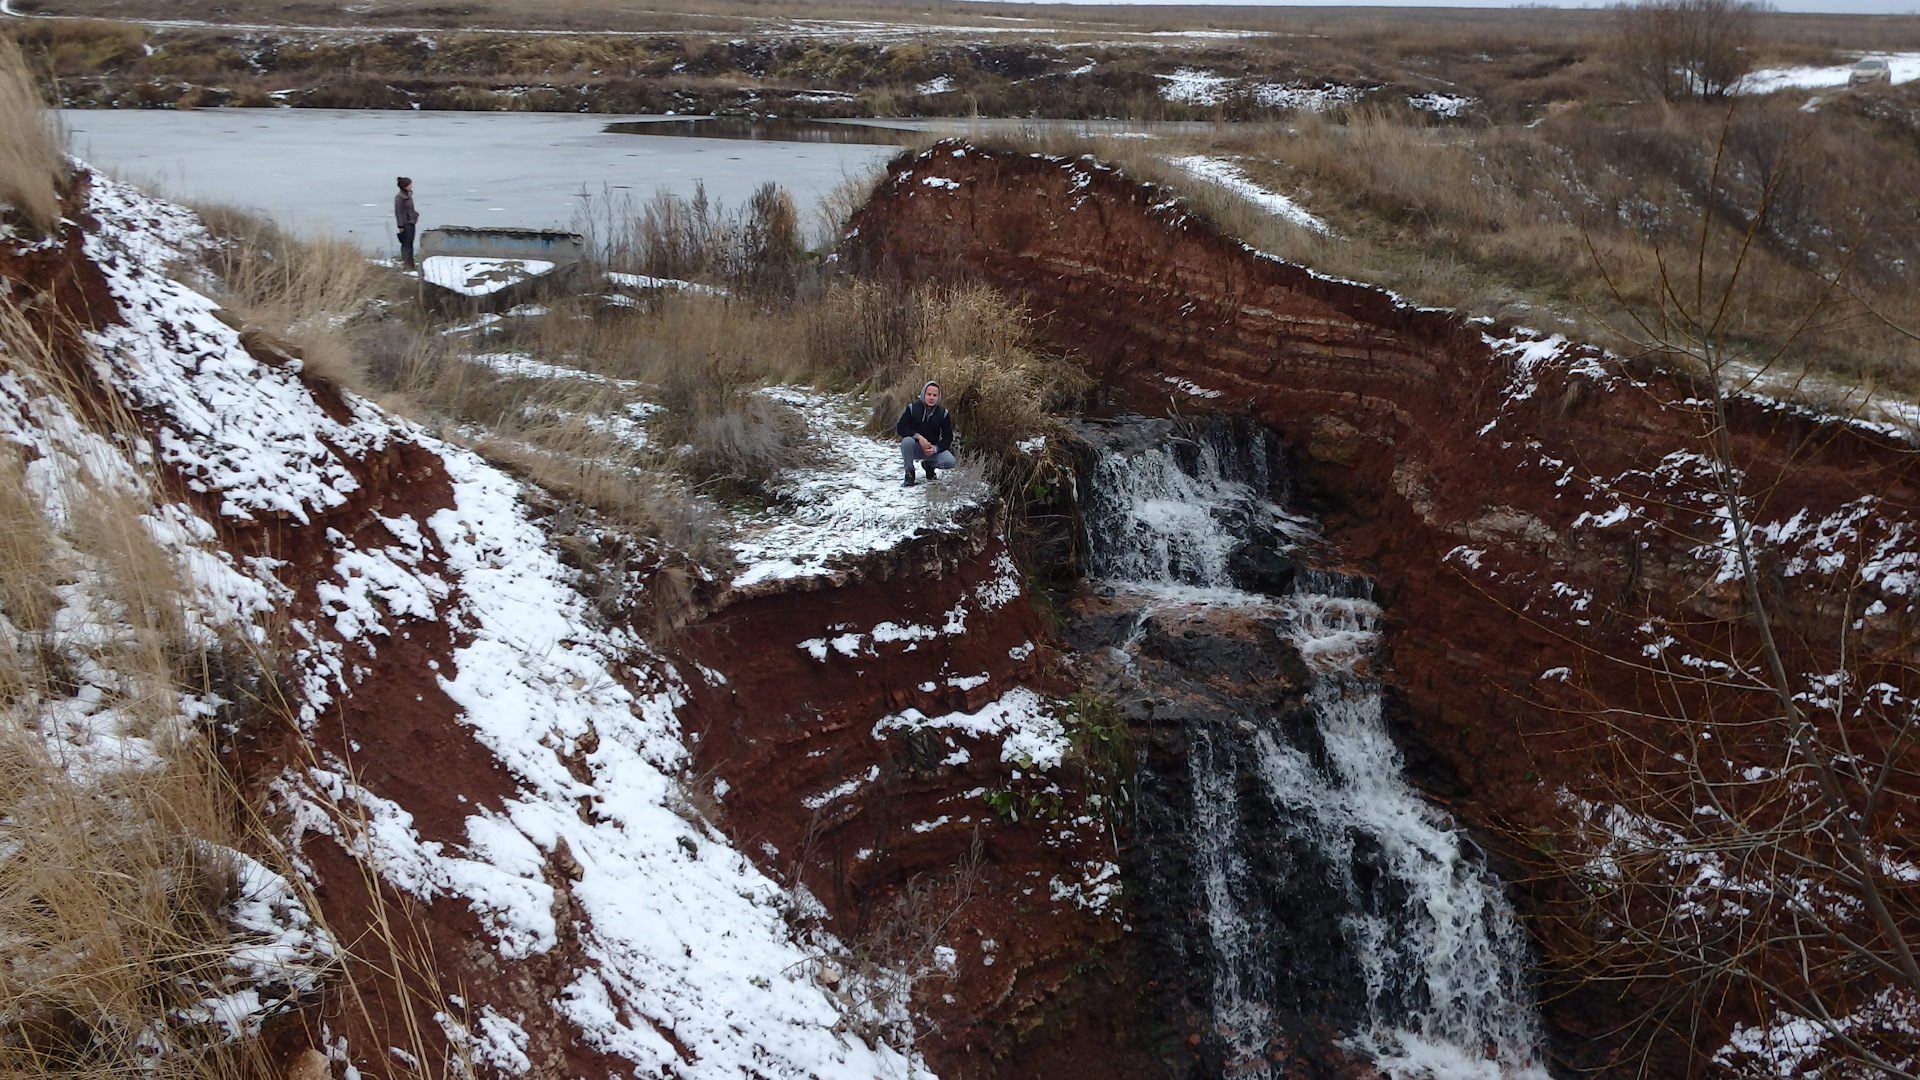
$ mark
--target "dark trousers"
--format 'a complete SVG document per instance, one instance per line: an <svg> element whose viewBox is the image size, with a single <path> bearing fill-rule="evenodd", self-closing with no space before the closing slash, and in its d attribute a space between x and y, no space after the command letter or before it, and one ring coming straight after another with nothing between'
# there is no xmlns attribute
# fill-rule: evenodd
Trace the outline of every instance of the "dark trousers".
<svg viewBox="0 0 1920 1080"><path fill-rule="evenodd" d="M401 255L404 262L409 266L414 264L414 241L417 224L410 223L399 227L397 236L401 249Z"/></svg>

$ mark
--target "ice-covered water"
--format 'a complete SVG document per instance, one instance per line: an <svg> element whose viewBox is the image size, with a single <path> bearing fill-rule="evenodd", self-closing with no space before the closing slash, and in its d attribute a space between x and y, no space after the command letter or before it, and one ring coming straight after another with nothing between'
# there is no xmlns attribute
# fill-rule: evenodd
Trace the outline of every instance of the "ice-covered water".
<svg viewBox="0 0 1920 1080"><path fill-rule="evenodd" d="M894 146L650 137L605 132L607 125L663 118L613 115L300 109L207 109L199 110L62 110L73 153L119 178L155 186L166 195L189 201L225 203L259 211L297 232L342 236L378 255L397 251L391 212L396 175L413 177L422 230L444 225L566 228L572 225L582 191L650 198L661 188L687 198L702 180L710 197L736 207L768 179L782 184L804 210L850 177L863 176L898 152Z"/></svg>
<svg viewBox="0 0 1920 1080"><path fill-rule="evenodd" d="M1291 595L1281 598L1283 632L1315 674L1306 698L1314 730L1308 746L1271 715L1235 731L1196 721L1188 736L1195 882L1211 946L1210 1003L1231 1076L1268 1077L1270 1047L1277 1044L1276 974L1289 958L1265 954L1287 912L1268 910L1246 845L1256 833L1272 843L1312 848L1329 872L1313 887L1335 913L1364 1019L1345 1041L1397 1080L1544 1080L1524 938L1500 887L1447 814L1428 804L1403 778L1404 763L1384 724L1380 684L1360 673L1377 640L1377 608L1367 578L1299 567ZM1194 588L1216 602L1232 602L1230 562L1253 531L1298 538L1302 525L1269 496L1285 489L1271 452L1236 445L1230 428L1216 427L1176 445L1101 454L1092 470L1089 497L1090 563L1097 575L1133 586Z"/></svg>

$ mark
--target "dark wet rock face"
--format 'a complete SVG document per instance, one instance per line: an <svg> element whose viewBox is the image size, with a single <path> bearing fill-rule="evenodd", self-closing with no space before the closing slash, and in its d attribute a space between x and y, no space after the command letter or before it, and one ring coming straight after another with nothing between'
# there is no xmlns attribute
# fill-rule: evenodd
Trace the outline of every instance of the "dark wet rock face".
<svg viewBox="0 0 1920 1080"><path fill-rule="evenodd" d="M1124 869L1133 891L1132 924L1141 945L1141 970L1154 973L1146 1001L1170 1028L1160 1055L1179 1063L1172 1075L1195 1078L1244 1075L1255 1056L1277 1075L1367 1075L1371 1070L1335 1045L1340 1033L1363 1026L1367 1008L1340 925L1349 904L1330 884L1340 877L1325 851L1310 843L1252 769L1258 732L1276 725L1304 745L1314 745L1315 726L1301 694L1311 677L1297 650L1280 639L1276 620L1223 611L1150 615L1136 628L1137 611L1116 614L1126 599L1077 603L1066 630L1088 665L1099 667L1102 691L1129 705L1139 758L1134 829ZM1231 977L1268 1008L1257 1046L1248 1046L1254 1026L1243 1032L1214 1013L1214 991L1221 961L1209 920L1209 857L1196 844L1196 761L1230 777L1238 812L1225 829L1245 869L1222 879L1237 908L1250 913ZM1129 671L1106 652L1138 633Z"/></svg>
<svg viewBox="0 0 1920 1080"><path fill-rule="evenodd" d="M1217 419L1201 424L1142 421L1089 425L1094 452L1082 482L1091 564L1106 580L1072 606L1066 630L1082 673L1132 721L1138 761L1132 841L1125 857L1140 970L1152 973L1147 1007L1166 1029L1153 1051L1181 1077L1361 1076L1425 1052L1492 1058L1511 1072L1536 1067L1538 1039L1519 928L1484 860L1447 815L1430 808L1402 778L1405 760L1387 730L1384 685L1371 674L1378 616L1368 580L1307 565L1323 557L1313 523L1285 510L1286 456L1269 431Z"/></svg>

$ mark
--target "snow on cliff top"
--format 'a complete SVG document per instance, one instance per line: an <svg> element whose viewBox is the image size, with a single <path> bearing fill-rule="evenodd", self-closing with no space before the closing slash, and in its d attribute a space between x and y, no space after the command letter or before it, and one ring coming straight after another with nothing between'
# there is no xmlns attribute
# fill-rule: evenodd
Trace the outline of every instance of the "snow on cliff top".
<svg viewBox="0 0 1920 1080"><path fill-rule="evenodd" d="M559 930L544 866L564 842L581 870L572 888L583 964L550 1003L582 1044L631 1059L639 1076L923 1077L917 1057L845 1035L842 1007L804 977L818 953L795 941L782 918L784 892L716 834L689 824L667 806L686 754L675 713L685 687L677 672L627 633L601 628L545 534L529 519L517 482L478 457L348 394L346 417L330 417L294 370L253 360L208 298L168 278L165 267L207 241L189 213L97 176L86 208L100 224L85 250L100 265L127 321L94 335L105 376L120 384L156 430L157 454L226 518L273 516L303 524L349 501L357 490L353 462L394 442L411 442L439 456L451 481L452 505L421 516L396 507L380 519L392 543L361 547L331 529L330 568L311 581L324 615L291 625L307 723L358 686L354 655L371 655L421 621L442 620L459 646L440 661L439 682L469 735L496 756L516 791L498 810L472 812L461 844L423 840L408 808L358 784L344 762L323 760L274 784L295 843L306 833L356 837L385 881L420 898L455 897L471 905L503 965L553 949ZM160 506L147 518L151 533L193 574L202 619L242 627L271 610L286 610L305 581L283 584L275 558L238 559L214 546L215 528L191 504ZM528 1071L526 1024L553 1021L496 1010L479 990L463 1018L476 1057L498 1075ZM8 438L35 445L49 436L18 421ZM585 765L589 778L577 779L562 755Z"/></svg>

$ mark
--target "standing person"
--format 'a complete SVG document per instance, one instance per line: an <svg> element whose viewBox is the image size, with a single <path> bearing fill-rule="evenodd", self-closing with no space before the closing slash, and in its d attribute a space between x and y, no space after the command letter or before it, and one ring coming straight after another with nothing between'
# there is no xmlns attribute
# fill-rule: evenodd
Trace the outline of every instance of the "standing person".
<svg viewBox="0 0 1920 1080"><path fill-rule="evenodd" d="M955 459L951 449L954 434L950 414L940 403L941 391L937 382L929 381L924 385L919 398L907 405L896 425L896 433L902 436L901 453L905 469L904 487L915 486L915 465L920 464L928 481L934 480L936 468L955 468Z"/></svg>
<svg viewBox="0 0 1920 1080"><path fill-rule="evenodd" d="M397 178L398 191L394 199L394 212L403 262L408 270L415 270L414 241L419 216L413 202L412 183L410 178L402 176Z"/></svg>

